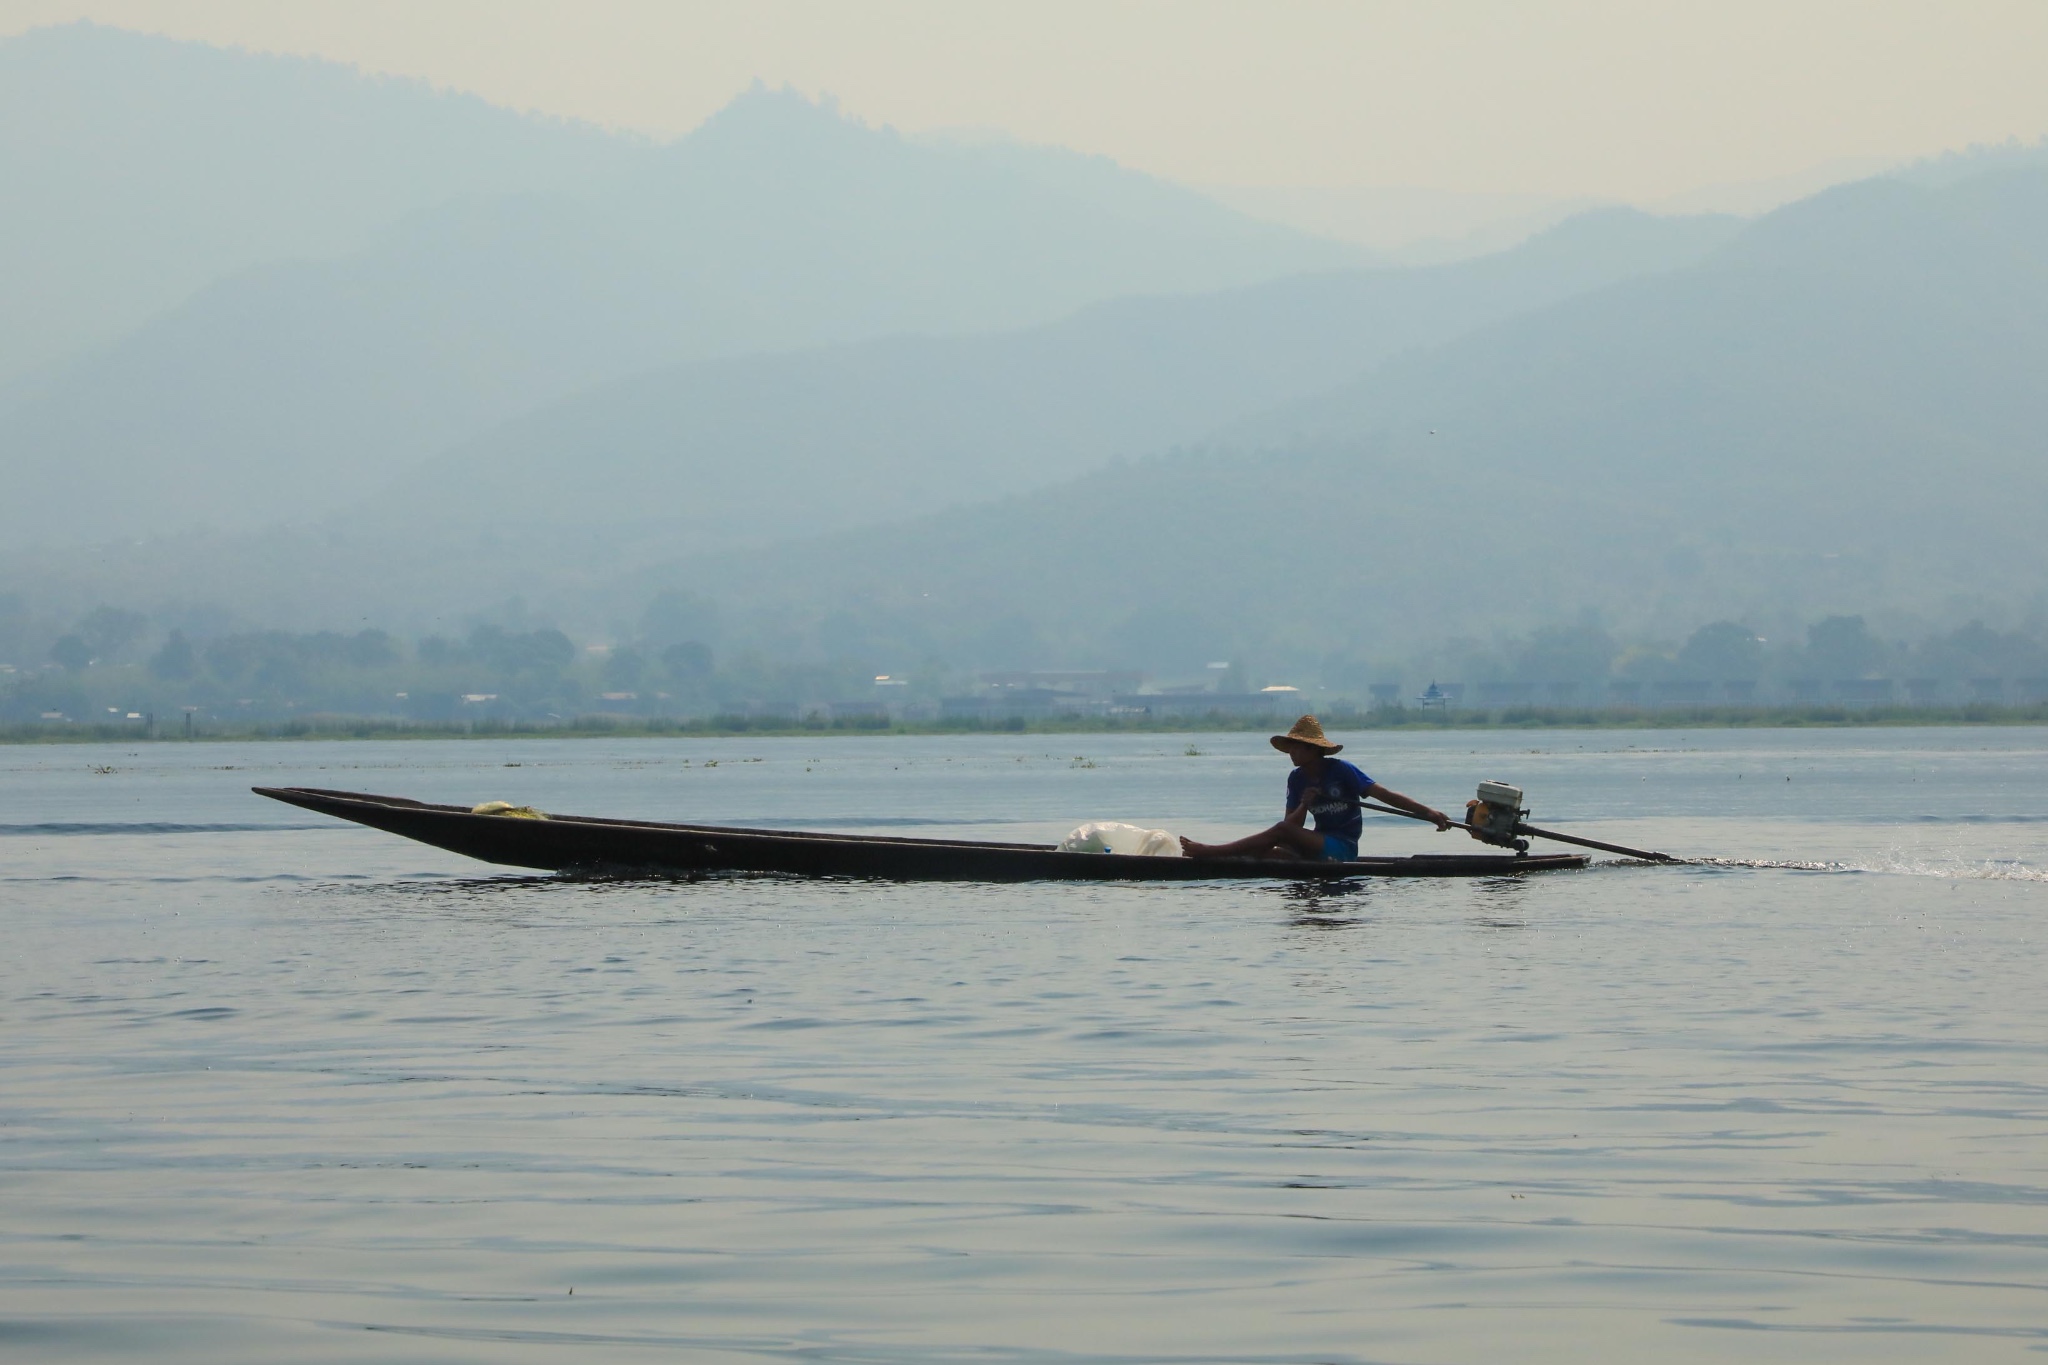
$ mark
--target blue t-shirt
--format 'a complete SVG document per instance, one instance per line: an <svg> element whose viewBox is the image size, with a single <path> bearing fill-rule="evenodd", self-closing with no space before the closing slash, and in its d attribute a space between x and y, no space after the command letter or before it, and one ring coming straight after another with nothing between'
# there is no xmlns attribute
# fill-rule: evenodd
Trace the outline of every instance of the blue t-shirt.
<svg viewBox="0 0 2048 1365"><path fill-rule="evenodd" d="M1351 763L1335 758L1324 758L1316 784L1320 792L1311 810L1315 831L1357 843L1362 833L1361 801L1375 784L1371 778ZM1287 810L1291 812L1299 803L1308 783L1308 771L1302 767L1290 771L1287 783Z"/></svg>

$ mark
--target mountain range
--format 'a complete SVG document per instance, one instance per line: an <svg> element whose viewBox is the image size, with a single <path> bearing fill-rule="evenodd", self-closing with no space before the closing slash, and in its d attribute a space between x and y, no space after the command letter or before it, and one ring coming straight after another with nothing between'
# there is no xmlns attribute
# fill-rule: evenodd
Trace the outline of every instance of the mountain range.
<svg viewBox="0 0 2048 1365"><path fill-rule="evenodd" d="M786 648L803 629L814 651L827 636L889 642L881 657L1057 658L1064 661L1259 656L1307 665L1337 651L1411 651L1444 638L1586 619L1638 634L1735 615L1762 627L1841 610L1929 620L2048 609L2048 550L2038 532L2048 488L2048 170L1980 175L1931 190L1885 179L1833 190L1760 219L1691 265L1619 281L1391 360L1323 394L1226 425L1207 446L1100 470L1083 480L886 530L852 532L772 554L707 556L639 575L619 597L680 585L727 604L730 619L776 621Z"/></svg>
<svg viewBox="0 0 2048 1365"><path fill-rule="evenodd" d="M7 212L0 215L0 383L56 363L86 347L111 342L218 280L255 265L346 255L407 214L466 195L587 189L606 183L652 153L646 144L586 125L527 116L417 82L367 77L336 63L254 54L83 23L37 29L0 42L0 183L7 186Z"/></svg>
<svg viewBox="0 0 2048 1365"><path fill-rule="evenodd" d="M777 540L915 515L1081 477L1107 461L1207 438L1221 425L1331 389L1382 361L1614 281L1683 265L1713 249L1741 226L1729 218L1658 219L1626 209L1592 213L1498 256L1441 267L1320 272L1213 294L1145 297L1094 305L1050 325L983 335L918 336L670 367L588 391L476 437L409 473L365 510L363 526L513 537L601 529L608 542L697 550Z"/></svg>
<svg viewBox="0 0 2048 1365"><path fill-rule="evenodd" d="M0 45L0 74L23 74L0 162L36 207L4 229L0 319L18 361L120 311L162 303L207 270L227 271L117 337L58 358L40 352L0 406L0 472L25 491L0 533L50 542L315 518L480 429L594 384L675 362L913 332L967 332L1044 321L1107 297L1217 289L1360 261L1361 251L1247 218L1182 188L1059 148L923 143L857 123L789 91L751 90L690 135L664 147L535 118L322 64L230 53L87 27L36 32ZM121 92L88 109L86 91Z"/></svg>
<svg viewBox="0 0 2048 1365"><path fill-rule="evenodd" d="M1307 677L1465 637L1575 621L1647 640L1727 617L1770 631L1837 610L1891 623L2048 618L2048 459L2048 170L2038 149L1996 149L1830 190L1752 220L1596 211L1490 257L1405 269L1236 214L1186 190L1058 149L931 143L868 127L787 91L753 90L690 136L661 147L313 64L304 69L85 28L0 43L0 72L39 42L46 62L139 62L175 137L220 138L277 84L280 137L421 126L421 151L489 143L473 183L436 198L432 174L340 177L361 202L324 243L286 222L187 295L119 336L24 368L0 404L0 584L57 613L122 602L197 621L196 603L261 623L444 630L484 617L554 621L591 637L622 635L657 592L685 590L725 621L723 647L905 667L935 656L965 667L1102 664L1178 670L1208 658L1262 658ZM111 174L66 201L110 214L109 232L68 248L127 270L154 182ZM82 135L90 100L75 91L50 129L0 147L16 169ZM262 181L262 155L221 156L208 195ZM114 101L103 138L127 148L148 108ZM374 138L324 153L344 167L376 160ZM184 108L217 87L230 112Z"/></svg>

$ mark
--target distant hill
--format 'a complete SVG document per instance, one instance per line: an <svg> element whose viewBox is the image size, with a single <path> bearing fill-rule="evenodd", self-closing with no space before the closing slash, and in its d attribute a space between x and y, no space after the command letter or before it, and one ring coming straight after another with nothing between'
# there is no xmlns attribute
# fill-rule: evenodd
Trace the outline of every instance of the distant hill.
<svg viewBox="0 0 2048 1365"><path fill-rule="evenodd" d="M433 507L464 491L492 512L475 522L333 521L314 530L122 544L54 556L11 555L0 580L47 611L178 598L220 602L260 621L445 629L484 607L506 603L593 632L632 621L655 591L680 586L720 605L727 652L859 656L887 669L938 656L965 667L1097 663L1173 670L1209 659L1246 658L1305 682L1339 658L1350 676L1450 639L1594 618L1618 633L1684 634L1728 616L1771 634L1833 612L1866 613L1879 631L2048 611L2048 548L2037 531L2048 485L2048 171L2021 168L1924 185L1895 180L1844 186L1663 258L1666 267L1579 274L1580 292L1495 315L1472 301L1547 278L1520 254L1462 266L1506 272L1470 295L1444 285L1463 276L1340 272L1202 299L1129 301L1006 337L903 341L668 370L507 427L435 468ZM895 489L952 464L1050 478L1066 445L1108 447L1180 403L1250 404L1180 451L1101 465L1065 482L879 525L803 536L821 507L867 513L864 461L895 460ZM1307 397L1288 390L1343 345L1362 372ZM724 515L745 547L691 555L705 513ZM1640 219L1581 224L1607 245L1584 260L1614 261ZM560 515L523 524L538 485L555 493ZM1464 329L1447 338L1399 329L1456 314ZM1572 258L1569 235L1529 244ZM665 523L677 554L649 567L661 541ZM665 458L706 482L675 481ZM992 376L1029 378L1011 395Z"/></svg>
<svg viewBox="0 0 2048 1365"><path fill-rule="evenodd" d="M1109 296L1212 290L1355 261L1358 251L1250 220L1192 193L1094 158L1047 148L929 146L850 122L791 93L754 90L680 142L625 157L604 181L553 194L472 194L411 213L361 249L329 259L257 266L215 284L121 340L78 356L0 409L0 473L38 501L0 516L0 533L72 542L209 524L230 529L315 516L410 468L459 437L593 384L680 360L839 342L906 331L971 331L1043 321Z"/></svg>
<svg viewBox="0 0 2048 1365"><path fill-rule="evenodd" d="M118 336L224 276L266 262L344 254L406 214L467 194L588 189L653 154L651 145L582 125L524 115L417 82L373 77L323 61L252 54L81 23L40 29L0 42L0 185L6 185L6 211L0 214L0 382Z"/></svg>
<svg viewBox="0 0 2048 1365"><path fill-rule="evenodd" d="M1586 216L1498 257L1435 268L1318 273L1208 295L1130 299L1096 306L1052 324L983 336L906 338L679 366L602 387L491 431L402 478L343 517L287 532L130 537L84 549L18 553L0 563L0 588L22 590L37 602L153 601L162 593L229 605L256 621L356 622L364 615L405 630L518 594L566 622L638 613L603 588L627 568L721 546L769 543L1057 483L1116 457L1142 454L1211 432L1218 424L1318 391L1383 359L1618 280L1695 261L1740 227L1726 219L1657 219L1619 209ZM416 358L407 353L375 376L347 375L344 390L404 382ZM359 479L363 465L336 461L334 480ZM263 487L260 472L226 490Z"/></svg>
<svg viewBox="0 0 2048 1365"><path fill-rule="evenodd" d="M1479 327L1633 275L1690 264L1740 227L1731 219L1658 219L1623 209L1590 214L1502 256L1437 268L1319 273L1214 294L1120 300L1033 329L979 336L906 338L681 366L601 387L476 438L403 480L372 508L369 523L544 537L573 528L678 548L761 542L911 515L1074 478L1114 457L1140 455L1204 437L1222 423L1326 389L1403 350L1437 344Z"/></svg>
<svg viewBox="0 0 2048 1365"><path fill-rule="evenodd" d="M1940 188L1989 174L2048 168L2048 134L2028 144L2014 140L1993 144L1978 144L1924 158L1901 167L1892 174L1894 178L1925 187Z"/></svg>
<svg viewBox="0 0 2048 1365"><path fill-rule="evenodd" d="M1693 267L1616 284L1389 363L1325 395L1234 424L1217 447L1105 469L1075 483L928 520L774 550L685 561L614 589L620 600L679 584L727 604L727 620L772 622L785 643L809 630L869 641L879 663L939 654L963 664L1034 661L1145 664L1247 653L1308 668L1333 653L1403 652L1447 638L1596 615L1620 629L1681 631L1728 614L1761 626L1838 609L1935 620L1985 611L2047 610L2048 375L2048 171L1983 176L1934 190L1880 180L1834 190L1766 217Z"/></svg>

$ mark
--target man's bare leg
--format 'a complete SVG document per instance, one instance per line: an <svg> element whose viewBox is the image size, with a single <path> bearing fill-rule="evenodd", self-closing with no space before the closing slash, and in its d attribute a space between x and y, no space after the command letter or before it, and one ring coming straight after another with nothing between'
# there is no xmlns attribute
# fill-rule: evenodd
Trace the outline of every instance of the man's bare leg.
<svg viewBox="0 0 2048 1365"><path fill-rule="evenodd" d="M1184 855L1191 858L1266 857L1311 859L1323 857L1324 837L1318 833L1287 821L1283 821L1261 832L1224 844L1204 844L1185 837L1180 840Z"/></svg>

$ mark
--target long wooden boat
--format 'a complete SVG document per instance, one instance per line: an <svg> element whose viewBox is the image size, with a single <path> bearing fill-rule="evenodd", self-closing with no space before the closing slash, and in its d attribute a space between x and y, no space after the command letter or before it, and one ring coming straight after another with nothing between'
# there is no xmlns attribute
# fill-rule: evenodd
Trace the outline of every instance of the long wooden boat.
<svg viewBox="0 0 2048 1365"><path fill-rule="evenodd" d="M378 795L309 788L255 788L261 796L372 827L490 863L543 870L667 874L736 872L899 880L1012 882L1033 880L1162 881L1229 879L1335 880L1359 877L1485 877L1584 868L1590 860L1581 855L1443 854L1362 858L1346 862L1148 857L1062 851L1050 845L868 836L616 820L550 814L541 820L474 813L467 808Z"/></svg>

